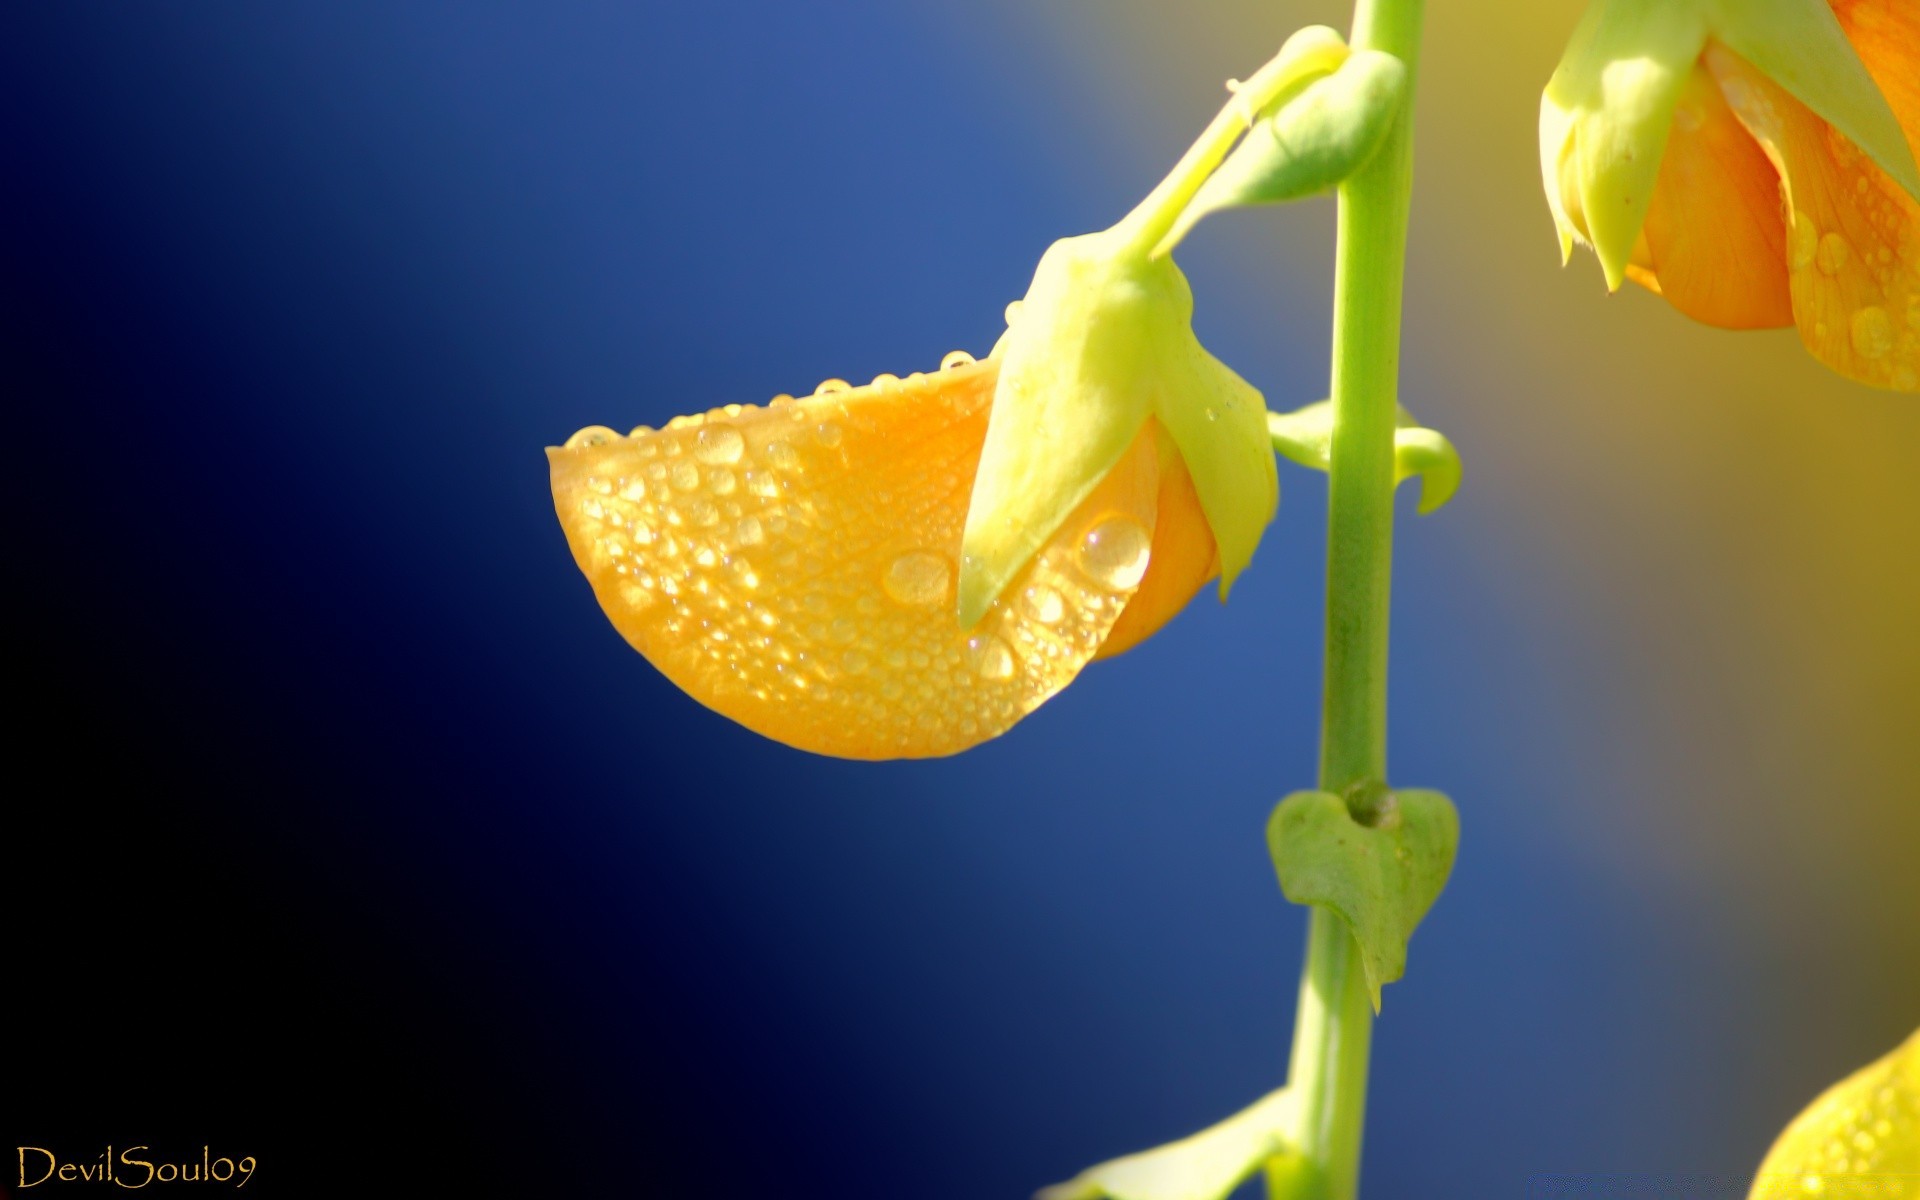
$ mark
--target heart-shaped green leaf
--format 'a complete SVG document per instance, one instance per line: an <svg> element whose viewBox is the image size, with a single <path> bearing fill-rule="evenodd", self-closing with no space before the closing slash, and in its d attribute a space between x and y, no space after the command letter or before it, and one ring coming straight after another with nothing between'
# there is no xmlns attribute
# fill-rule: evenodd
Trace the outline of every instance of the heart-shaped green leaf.
<svg viewBox="0 0 1920 1200"><path fill-rule="evenodd" d="M1458 815L1447 797L1434 791L1406 790L1384 794L1373 806L1372 824L1356 821L1346 801L1330 792L1297 792L1284 799L1269 819L1268 842L1283 892L1294 903L1327 906L1343 918L1356 939L1375 1011L1379 1011L1382 986L1403 976L1407 941L1443 888L1451 870L1458 841Z"/></svg>

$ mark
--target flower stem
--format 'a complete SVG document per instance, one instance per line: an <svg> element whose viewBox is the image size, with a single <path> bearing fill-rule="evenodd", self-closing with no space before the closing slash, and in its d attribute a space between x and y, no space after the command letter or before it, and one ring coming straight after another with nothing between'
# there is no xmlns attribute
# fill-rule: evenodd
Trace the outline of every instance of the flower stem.
<svg viewBox="0 0 1920 1200"><path fill-rule="evenodd" d="M1327 637L1320 772L1321 790L1356 797L1386 782L1386 687L1394 489L1394 444L1404 263L1411 187L1412 99L1424 0L1357 0L1351 47L1393 53L1407 66L1408 80L1401 116L1377 156L1339 188L1331 391L1335 414L1330 476ZM1295 1142L1309 1166L1311 1194L1324 1200L1352 1200L1357 1191L1372 1014L1357 947L1340 917L1319 906L1312 910L1288 1084L1299 1103ZM1289 1186L1277 1167L1268 1177L1276 1198Z"/></svg>

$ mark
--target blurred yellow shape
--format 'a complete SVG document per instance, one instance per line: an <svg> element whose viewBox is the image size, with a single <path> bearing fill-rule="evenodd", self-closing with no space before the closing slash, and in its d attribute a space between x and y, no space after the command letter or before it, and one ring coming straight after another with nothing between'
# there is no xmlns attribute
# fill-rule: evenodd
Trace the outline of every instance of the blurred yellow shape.
<svg viewBox="0 0 1920 1200"><path fill-rule="evenodd" d="M576 561L617 630L677 685L707 706L779 742L820 753L863 760L949 755L1002 733L1072 680L1089 660L1134 644L1170 618L1218 568L1213 540L1184 465L1157 422L1147 421L1119 459L970 628L960 626L956 598L962 534L994 396L999 362L955 354L941 371L854 388L833 380L805 398L780 397L765 408L734 405L625 436L594 426L549 451L554 502Z"/></svg>
<svg viewBox="0 0 1920 1200"><path fill-rule="evenodd" d="M1920 1031L1898 1048L1826 1091L1786 1128L1765 1158L1750 1193L1751 1200L1864 1200L1868 1197L1885 1200L1920 1196Z"/></svg>

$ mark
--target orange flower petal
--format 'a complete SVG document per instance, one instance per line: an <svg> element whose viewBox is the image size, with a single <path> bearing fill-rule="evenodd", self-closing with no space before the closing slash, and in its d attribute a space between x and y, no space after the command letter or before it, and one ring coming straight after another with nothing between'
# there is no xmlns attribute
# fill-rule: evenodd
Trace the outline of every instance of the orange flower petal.
<svg viewBox="0 0 1920 1200"><path fill-rule="evenodd" d="M1785 258L1786 231L1779 200L1779 178L1767 158L1735 116L1705 66L1695 65L1678 104L1646 220L1628 275L1665 298L1684 314L1706 324L1733 329L1778 328L1794 323Z"/></svg>
<svg viewBox="0 0 1920 1200"><path fill-rule="evenodd" d="M585 430L549 453L555 505L576 560L615 627L671 680L704 704L773 739L810 751L854 758L926 757L954 753L1003 732L1069 682L1095 654L1140 584L1150 558L1160 477L1155 440L1142 435L971 631L959 628L954 587L964 522L998 372L992 359L928 375L754 407L733 406L624 437L605 429Z"/></svg>
<svg viewBox="0 0 1920 1200"><path fill-rule="evenodd" d="M1709 48L1706 61L1736 114L1763 148L1783 180L1788 218L1787 256L1794 313L1804 343L1817 358L1840 373L1861 382L1908 391L1920 390L1920 204L1862 155L1854 145L1758 71L1723 47ZM1920 14L1908 0L1860 0L1836 9L1869 70L1887 94L1911 144L1920 118L1913 73L1920 72Z"/></svg>
<svg viewBox="0 0 1920 1200"><path fill-rule="evenodd" d="M1191 474L1167 435L1159 433L1161 481L1149 569L1139 589L1112 628L1095 657L1102 660L1122 653L1149 637L1186 606L1200 588L1219 574L1220 562L1217 545L1203 511Z"/></svg>

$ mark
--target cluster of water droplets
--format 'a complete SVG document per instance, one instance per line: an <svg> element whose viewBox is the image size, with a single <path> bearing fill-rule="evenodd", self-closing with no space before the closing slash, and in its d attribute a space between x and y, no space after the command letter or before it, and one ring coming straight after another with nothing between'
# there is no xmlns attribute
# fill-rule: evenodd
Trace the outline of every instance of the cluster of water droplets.
<svg viewBox="0 0 1920 1200"><path fill-rule="evenodd" d="M555 495L581 565L620 632L677 683L716 708L756 726L755 713L783 724L766 731L803 745L788 726L810 730L828 751L850 746L908 754L949 752L1003 729L1059 689L1094 653L1145 573L1152 539L1149 528L1128 514L1092 513L1055 538L972 631L958 628L955 592L958 550L974 462L957 449L979 446L994 376L957 351L944 359L940 375L881 376L863 389L828 379L808 397L777 396L766 408L733 406L620 435L601 426L582 429L555 459ZM957 451L907 470L875 468L873 457L901 453L902 437L939 438L943 429ZM915 403L910 422L895 402Z"/></svg>
<svg viewBox="0 0 1920 1200"><path fill-rule="evenodd" d="M1856 229L1822 228L1808 212L1795 208L1788 224L1789 269L1817 287L1836 287L1849 308L1846 329L1837 332L1818 320L1813 335L1823 341L1841 333L1868 370L1885 374L1877 381L1910 391L1920 385L1920 278L1920 232L1912 228L1913 217L1889 180L1868 168L1867 159L1844 135L1828 130L1828 149L1842 168L1854 177L1847 213L1857 221Z"/></svg>

